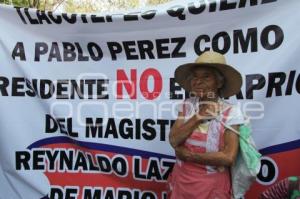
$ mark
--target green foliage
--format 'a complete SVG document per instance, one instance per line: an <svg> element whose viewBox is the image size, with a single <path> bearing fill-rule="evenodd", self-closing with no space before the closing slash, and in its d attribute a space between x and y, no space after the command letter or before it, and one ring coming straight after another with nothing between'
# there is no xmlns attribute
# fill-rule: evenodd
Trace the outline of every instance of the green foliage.
<svg viewBox="0 0 300 199"><path fill-rule="evenodd" d="M25 7L36 8L40 10L53 10L57 4L58 4L59 0L0 0L0 4L6 4L11 5L11 4L15 6L21 7Z"/></svg>
<svg viewBox="0 0 300 199"><path fill-rule="evenodd" d="M14 0L13 3L13 4L21 7L25 7L30 6L30 4L28 0Z"/></svg>
<svg viewBox="0 0 300 199"><path fill-rule="evenodd" d="M55 10L59 6L63 7L62 11L73 13L89 13L96 12L111 11L126 10L130 9L137 8L144 5L156 5L164 3L171 1L172 0L63 0L7 0L0 0L0 4L12 4L15 6L36 8L40 10Z"/></svg>
<svg viewBox="0 0 300 199"><path fill-rule="evenodd" d="M29 7L29 1L27 0L14 0L12 1L13 5L20 7Z"/></svg>
<svg viewBox="0 0 300 199"><path fill-rule="evenodd" d="M166 3L172 1L170 0L148 0L147 3L147 5L156 5Z"/></svg>

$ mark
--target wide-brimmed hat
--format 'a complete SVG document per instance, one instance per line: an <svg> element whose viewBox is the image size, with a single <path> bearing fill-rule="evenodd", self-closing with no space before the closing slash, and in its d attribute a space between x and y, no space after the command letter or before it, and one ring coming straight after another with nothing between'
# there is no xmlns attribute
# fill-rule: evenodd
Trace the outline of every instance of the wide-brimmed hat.
<svg viewBox="0 0 300 199"><path fill-rule="evenodd" d="M240 91L242 84L242 77L240 73L230 65L226 64L226 58L221 54L216 52L210 51L206 51L199 56L194 63L189 63L178 66L175 72L175 81L183 88L187 91L191 91L191 79L194 68L206 67L215 69L223 75L224 79L224 83L222 88L220 88L220 95L225 98L236 94Z"/></svg>

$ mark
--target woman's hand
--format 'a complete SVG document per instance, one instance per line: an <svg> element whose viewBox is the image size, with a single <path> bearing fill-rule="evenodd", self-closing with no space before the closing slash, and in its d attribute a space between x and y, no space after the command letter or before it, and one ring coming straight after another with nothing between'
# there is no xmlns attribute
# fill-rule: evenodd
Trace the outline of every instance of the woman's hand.
<svg viewBox="0 0 300 199"><path fill-rule="evenodd" d="M192 158L193 153L191 152L183 146L178 146L180 147L176 147L175 150L176 157L183 161L190 161Z"/></svg>
<svg viewBox="0 0 300 199"><path fill-rule="evenodd" d="M169 136L169 140L171 145L174 149L182 145L185 141L192 133L197 126L202 122L198 119L196 114L192 117L185 121L185 116L183 112L179 112L178 117L172 127Z"/></svg>
<svg viewBox="0 0 300 199"><path fill-rule="evenodd" d="M198 117L198 119L203 120L207 120L216 118L219 114L219 111L218 104L213 102L206 102L208 103L204 103L200 104L199 110L197 115Z"/></svg>

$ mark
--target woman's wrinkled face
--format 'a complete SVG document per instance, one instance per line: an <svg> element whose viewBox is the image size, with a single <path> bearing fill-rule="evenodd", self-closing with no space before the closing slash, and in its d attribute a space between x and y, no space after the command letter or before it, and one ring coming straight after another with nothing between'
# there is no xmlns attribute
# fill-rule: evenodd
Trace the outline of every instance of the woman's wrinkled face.
<svg viewBox="0 0 300 199"><path fill-rule="evenodd" d="M204 99L211 98L215 98L219 97L218 90L222 86L217 77L216 73L217 72L213 69L202 67L200 68L197 68L193 70L193 76L191 80L191 90L193 94L201 98L206 98Z"/></svg>

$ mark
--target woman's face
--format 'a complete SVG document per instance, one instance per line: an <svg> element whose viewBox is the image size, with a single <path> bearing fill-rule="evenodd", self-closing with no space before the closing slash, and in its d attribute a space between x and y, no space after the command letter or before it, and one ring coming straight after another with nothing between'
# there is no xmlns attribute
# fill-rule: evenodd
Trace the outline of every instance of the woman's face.
<svg viewBox="0 0 300 199"><path fill-rule="evenodd" d="M193 72L193 77L191 81L191 91L197 96L201 98L207 99L210 98L216 98L219 96L218 91L218 90L221 86L219 81L218 81L216 73L213 69L207 68L196 68Z"/></svg>

